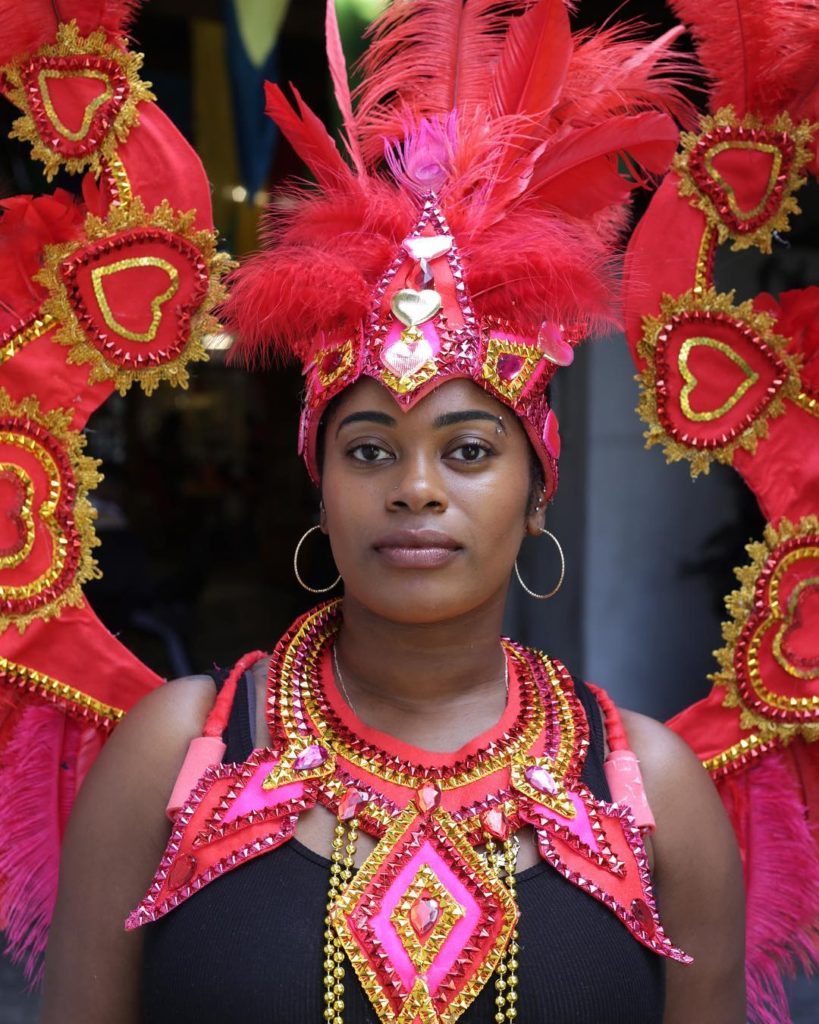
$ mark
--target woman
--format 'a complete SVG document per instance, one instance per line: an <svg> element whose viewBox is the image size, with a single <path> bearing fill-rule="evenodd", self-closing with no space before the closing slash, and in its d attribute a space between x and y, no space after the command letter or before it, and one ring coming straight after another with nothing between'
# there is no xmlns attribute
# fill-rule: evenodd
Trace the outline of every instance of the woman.
<svg viewBox="0 0 819 1024"><path fill-rule="evenodd" d="M179 680L146 698L117 730L82 789L66 839L60 892L47 965L43 1023L188 1020L575 1021L739 1024L745 1019L741 872L731 831L709 780L690 751L661 725L614 708L547 656L498 640L505 598L522 538L540 534L557 481L558 431L547 386L588 326L612 313L611 249L629 186L615 172L611 156L632 146L650 169L669 158L676 135L666 111L685 107L662 73L667 46L643 47L617 30L572 41L563 4L542 2L516 18L507 6L394 4L376 26L355 119L342 75L332 4L328 8L328 48L354 174L300 101L298 115L270 88L269 110L316 175L322 193L296 194L274 226L273 245L238 272L226 316L248 358L276 349L301 358L307 379L300 446L322 496L321 521L345 586L342 603L322 606L295 624L268 659L249 656L223 685L205 676ZM609 752L633 766L615 805L603 765ZM385 135L391 180L376 170ZM217 746L226 723L228 749Z"/></svg>

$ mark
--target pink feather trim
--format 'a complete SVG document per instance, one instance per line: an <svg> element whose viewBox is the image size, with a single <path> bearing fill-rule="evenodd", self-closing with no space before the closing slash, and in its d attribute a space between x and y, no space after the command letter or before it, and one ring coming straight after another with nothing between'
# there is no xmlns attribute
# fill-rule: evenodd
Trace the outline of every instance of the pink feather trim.
<svg viewBox="0 0 819 1024"><path fill-rule="evenodd" d="M819 959L819 857L798 782L782 754L770 754L751 769L718 782L719 791L735 830L744 858L746 893L746 973L750 1019L755 1024L788 1024L791 1020L781 974L794 974L797 969L810 970Z"/></svg>

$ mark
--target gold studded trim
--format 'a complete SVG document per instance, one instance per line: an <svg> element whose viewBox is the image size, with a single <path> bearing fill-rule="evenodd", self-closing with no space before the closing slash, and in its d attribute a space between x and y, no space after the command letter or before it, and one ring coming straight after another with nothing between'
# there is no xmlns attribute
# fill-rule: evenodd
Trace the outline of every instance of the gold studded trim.
<svg viewBox="0 0 819 1024"><path fill-rule="evenodd" d="M481 961L465 986L438 1016L427 1016L435 1011L425 985L415 987L404 1003L397 1019L370 962L349 929L347 918L380 869L383 860L390 855L420 813L411 803L391 824L389 829L355 875L350 884L339 896L331 913L332 924L375 1011L383 1022L394 1021L398 1024L415 1024L418 1020L432 1024L454 1024L482 990L499 964L518 919L518 911L514 898L506 886L489 871L479 855L470 844L462 827L452 821L447 813L438 809L433 814L436 828L458 852L469 872L480 879L482 884L498 900L508 925Z"/></svg>
<svg viewBox="0 0 819 1024"><path fill-rule="evenodd" d="M714 756L703 761L703 767L716 779L723 778L732 773L745 767L749 762L779 745L778 739L766 739L758 733L754 732L740 740L725 750Z"/></svg>
<svg viewBox="0 0 819 1024"><path fill-rule="evenodd" d="M101 702L80 690L43 673L0 656L0 680L27 692L33 692L46 699L85 719L89 719L109 730L125 715L124 710Z"/></svg>
<svg viewBox="0 0 819 1024"><path fill-rule="evenodd" d="M747 625L757 610L755 606L757 583L772 553L783 543L812 535L819 535L819 516L808 516L795 523L783 518L776 527L771 524L766 525L763 542L751 542L746 548L751 560L748 564L734 570L741 586L726 597L725 605L732 618L722 624L722 635L726 645L714 653L721 668L709 676L714 685L725 688L724 707L739 708L741 727L758 735L759 744L775 740L788 741L797 735L809 741L819 740L819 697L785 697L768 690L751 663L748 681L757 697L772 709L773 715L769 717L748 705L743 699L737 674L735 657L737 645ZM777 711L813 712L813 721L798 722L778 720L775 716ZM811 557L819 557L819 547L809 550ZM755 662L755 652L749 652L748 662ZM777 662L787 671L778 657Z"/></svg>
<svg viewBox="0 0 819 1024"><path fill-rule="evenodd" d="M55 326L55 322L51 316L36 316L33 320L28 320L22 325L11 333L6 335L5 339L0 345L0 366L17 355L29 344L45 334Z"/></svg>
<svg viewBox="0 0 819 1024"><path fill-rule="evenodd" d="M112 206L105 220L91 214L86 216L83 241L45 246L43 267L36 279L50 292L42 307L44 315L57 322L56 341L71 348L68 358L70 364L90 364L89 384L111 379L122 396L136 381L149 396L163 380L186 389L189 383L188 363L208 360L202 341L203 337L218 330L218 322L208 311L224 300L226 292L220 280L235 264L227 254L216 251L216 232L194 229L196 211L179 213L165 200L151 212L147 213L141 199L137 196L131 203ZM177 235L197 248L208 268L209 281L207 294L191 318L189 340L179 356L168 362L136 370L125 369L112 363L88 340L72 305L60 271L61 264L76 251L131 228L157 227Z"/></svg>
<svg viewBox="0 0 819 1024"><path fill-rule="evenodd" d="M783 414L785 410L785 400L797 401L801 391L798 361L786 351L787 339L774 332L776 318L771 314L754 311L751 299L735 305L734 292L722 293L707 287L698 295L691 290L676 298L666 294L662 296L659 317L644 315L642 336L636 349L645 366L636 378L640 385L640 395L637 412L648 428L644 433L646 449L661 443L667 463L688 460L692 477L708 472L713 461L730 465L738 448L753 454L760 439L768 435L768 421ZM658 377L656 365L656 349L663 336L672 329L675 316L697 313L714 313L723 314L757 334L787 368L788 376L762 413L738 434L721 445L705 448L688 445L673 437L659 417L657 395Z"/></svg>
<svg viewBox="0 0 819 1024"><path fill-rule="evenodd" d="M113 157L118 146L126 141L131 129L138 124L138 105L142 102L156 100L149 83L143 82L138 75L144 61L142 56L110 42L103 30L96 31L84 38L80 33L75 20L58 25L55 43L43 46L33 56L7 64L0 69L8 84L6 95L23 113L13 124L10 137L32 144L32 157L43 162L46 179L50 181L61 168L72 174L88 170L98 175L101 169L101 160ZM118 65L128 83L128 93L114 121L97 150L91 153L76 157L67 157L51 148L39 132L22 78L21 66L39 58L65 58L83 55L101 57ZM56 110L50 109L47 91L43 98L48 117L56 124ZM65 136L70 139L75 133L70 133Z"/></svg>
<svg viewBox="0 0 819 1024"><path fill-rule="evenodd" d="M739 119L730 105L700 119L700 133L681 132L681 150L672 161L672 168L679 176L679 193L704 214L709 227L717 232L720 244L730 240L735 252L755 246L765 253L770 253L773 234L789 230L790 216L801 212L794 195L807 181L802 172L810 160L813 135L819 126L805 121L797 126L786 112L781 112L768 123L749 112ZM781 169L782 156L778 146L764 141L764 130L774 133L784 133L793 141L794 149L778 204L768 219L752 232L737 232L720 212L712 198L703 191L691 169L692 152L709 136L713 136L713 145L708 149L719 151L729 148L761 149L772 153L771 177L768 192L760 205L764 204L774 188ZM763 140L743 139L741 135L763 131ZM729 204L733 204L733 193L726 183L725 192ZM733 138L725 129L739 131ZM724 142L719 140L724 133ZM756 209L751 215L759 214Z"/></svg>
<svg viewBox="0 0 819 1024"><path fill-rule="evenodd" d="M29 509L30 516L40 519L52 535L54 558L45 574L28 584L1 587L6 602L23 602L36 599L31 611L0 612L0 632L13 623L22 631L34 619L48 620L67 606L79 606L82 602L82 584L101 575L91 551L99 544L93 525L96 513L88 498L88 492L97 486L102 478L98 470L101 461L82 454L86 444L85 436L71 428L71 410L55 409L43 413L36 398L31 396L18 403L12 401L4 389L0 388L0 418L29 419L54 437L62 447L71 466L76 491L71 513L74 527L79 538L79 551L76 569L70 582L43 602L39 601L40 595L53 585L63 571L66 559L64 536L53 518L59 504L65 483L49 454L28 438L25 445L40 462L49 481L49 491L35 517L33 509ZM16 444L17 436L0 427L0 440Z"/></svg>

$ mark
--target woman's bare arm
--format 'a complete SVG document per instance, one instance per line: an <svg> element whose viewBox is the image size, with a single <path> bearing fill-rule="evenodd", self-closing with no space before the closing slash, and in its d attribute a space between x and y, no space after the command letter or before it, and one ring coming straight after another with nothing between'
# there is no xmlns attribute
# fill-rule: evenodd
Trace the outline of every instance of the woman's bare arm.
<svg viewBox="0 0 819 1024"><path fill-rule="evenodd" d="M142 931L124 932L124 920L145 893L166 845L171 825L163 812L191 737L198 735L215 697L214 682L207 677L191 677L161 686L138 704L115 730L81 788L67 830L62 854L58 900L48 945L41 1024L138 1024L141 1020L140 995Z"/></svg>
<svg viewBox="0 0 819 1024"><path fill-rule="evenodd" d="M655 721L633 712L623 712L623 720L633 750L640 761L647 795L658 825L652 837L655 860L654 875L663 926L673 942L694 957L694 964L685 966L669 961L667 1003L662 1024L746 1024L744 972L744 892L741 861L731 825L709 776L688 746L679 737Z"/></svg>

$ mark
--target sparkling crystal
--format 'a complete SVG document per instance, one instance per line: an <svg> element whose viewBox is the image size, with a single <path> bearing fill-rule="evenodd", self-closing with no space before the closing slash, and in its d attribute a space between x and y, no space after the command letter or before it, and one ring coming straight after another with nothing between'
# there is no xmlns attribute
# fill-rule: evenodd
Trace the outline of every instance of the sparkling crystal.
<svg viewBox="0 0 819 1024"><path fill-rule="evenodd" d="M171 889L177 889L188 883L195 873L197 862L196 858L192 855L188 854L182 854L175 862L170 870L168 877L168 887Z"/></svg>
<svg viewBox="0 0 819 1024"><path fill-rule="evenodd" d="M340 349L334 349L325 354L321 363L321 371L324 376L328 377L338 370L342 362L343 355Z"/></svg>
<svg viewBox="0 0 819 1024"><path fill-rule="evenodd" d="M487 832L494 837L500 840L505 840L509 832L509 825L506 816L500 808L495 807L484 812L481 816L481 820Z"/></svg>
<svg viewBox="0 0 819 1024"><path fill-rule="evenodd" d="M322 746L318 744L311 744L302 751L295 760L294 767L296 771L305 771L314 769L320 766L327 760L328 754L327 750Z"/></svg>
<svg viewBox="0 0 819 1024"><path fill-rule="evenodd" d="M525 771L525 778L531 785L542 792L554 795L558 792L558 786L551 772L541 766L530 766Z"/></svg>
<svg viewBox="0 0 819 1024"><path fill-rule="evenodd" d="M339 819L343 821L347 821L355 817L359 810L368 800L367 795L352 787L347 789L346 793L339 803L338 812Z"/></svg>
<svg viewBox="0 0 819 1024"><path fill-rule="evenodd" d="M440 912L440 905L437 899L428 896L419 898L412 906L409 913L410 922L418 937L424 937L429 933L439 918Z"/></svg>
<svg viewBox="0 0 819 1024"><path fill-rule="evenodd" d="M522 356L511 353L502 353L497 360L497 372L499 377L507 383L510 383L519 374L523 367L525 361Z"/></svg>
<svg viewBox="0 0 819 1024"><path fill-rule="evenodd" d="M432 783L425 783L418 788L416 795L416 804L422 812L429 812L440 805L441 795L440 789Z"/></svg>

